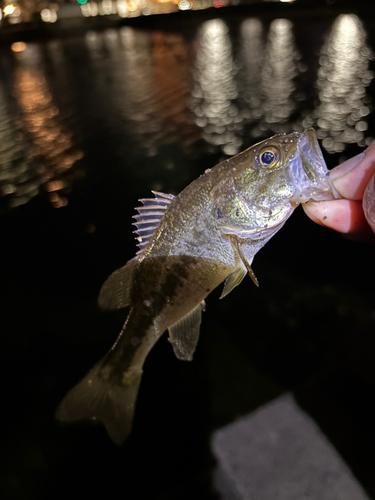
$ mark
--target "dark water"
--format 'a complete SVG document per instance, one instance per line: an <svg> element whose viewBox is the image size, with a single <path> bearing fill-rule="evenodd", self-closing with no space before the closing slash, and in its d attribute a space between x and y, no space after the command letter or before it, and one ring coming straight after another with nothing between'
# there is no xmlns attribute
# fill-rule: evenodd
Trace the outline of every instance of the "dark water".
<svg viewBox="0 0 375 500"><path fill-rule="evenodd" d="M329 167L362 150L375 137L373 68L374 22L366 16L343 15L276 17L269 10L264 17L234 16L206 20L190 17L188 23L157 21L152 29L134 26L0 48L0 87L1 331L0 341L2 406L0 490L2 498L30 499L59 498L151 498L155 499L214 498L210 478L214 463L209 446L210 433L289 389L294 391L300 404L314 417L369 493L375 496L374 370L375 330L373 246L350 242L313 224L298 210L279 234L258 255L253 266L261 284L259 290L248 280L220 303L218 290L209 297L200 340L193 364L176 361L166 338L159 340L146 362L133 433L125 447L114 447L101 427L82 426L60 427L54 420L54 410L65 393L110 347L122 325L125 313L105 314L98 311L95 300L106 277L135 254L131 221L138 198L148 196L151 188L175 194L219 159L232 155L271 134L315 126Z"/></svg>

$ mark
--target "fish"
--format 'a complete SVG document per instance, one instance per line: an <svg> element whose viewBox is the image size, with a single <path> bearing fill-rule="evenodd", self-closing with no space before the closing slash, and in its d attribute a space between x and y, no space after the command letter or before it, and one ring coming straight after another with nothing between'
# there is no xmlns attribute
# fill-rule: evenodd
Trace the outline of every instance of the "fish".
<svg viewBox="0 0 375 500"><path fill-rule="evenodd" d="M153 191L154 197L142 199L135 216L136 236L139 248L135 256L106 280L99 294L98 304L102 310L116 310L129 307L127 318L117 340L107 353L65 397L57 408L56 417L63 422L90 420L103 423L111 439L118 444L122 444L130 433L145 359L157 340L168 330L170 343L177 358L188 361L192 359L198 340L201 321L207 295L220 284L225 282L221 298L225 297L248 275L258 287L258 281L251 267L255 254L279 231L298 205L311 200L318 201L335 199L339 197L333 186L314 129L303 131L276 135L209 169L176 196Z"/></svg>

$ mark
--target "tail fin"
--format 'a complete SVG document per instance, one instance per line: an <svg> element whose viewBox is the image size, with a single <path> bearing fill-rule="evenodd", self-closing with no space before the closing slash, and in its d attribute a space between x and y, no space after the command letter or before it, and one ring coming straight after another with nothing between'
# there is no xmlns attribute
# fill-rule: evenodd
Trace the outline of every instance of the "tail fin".
<svg viewBox="0 0 375 500"><path fill-rule="evenodd" d="M87 420L102 421L110 437L115 443L120 444L124 441L130 432L134 413L135 405L142 374L142 370L133 368L122 374L122 378L109 372L103 357L76 386L71 389L60 404L56 412L56 417L59 421L68 422Z"/></svg>

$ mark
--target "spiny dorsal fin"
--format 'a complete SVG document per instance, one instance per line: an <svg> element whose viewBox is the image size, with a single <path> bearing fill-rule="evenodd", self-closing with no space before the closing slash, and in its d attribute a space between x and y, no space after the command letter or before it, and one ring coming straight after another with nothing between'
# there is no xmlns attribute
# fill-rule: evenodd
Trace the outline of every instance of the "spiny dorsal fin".
<svg viewBox="0 0 375 500"><path fill-rule="evenodd" d="M102 287L99 295L98 302L100 309L108 311L111 310L115 310L127 307L130 303L130 295L134 272L138 261L138 256L128 261L125 266L113 272L105 282Z"/></svg>
<svg viewBox="0 0 375 500"><path fill-rule="evenodd" d="M199 338L200 327L202 312L205 308L205 303L203 300L200 304L179 321L169 328L169 341L171 342L175 354L178 359L191 361Z"/></svg>
<svg viewBox="0 0 375 500"><path fill-rule="evenodd" d="M247 270L242 261L241 260L240 266L226 278L223 291L220 297L220 299L224 298L227 295L237 286L241 283L243 279L246 275L247 274Z"/></svg>
<svg viewBox="0 0 375 500"><path fill-rule="evenodd" d="M139 200L143 205L134 209L138 211L138 215L133 216L136 220L136 222L132 224L137 227L136 233L136 240L138 241L137 245L139 248L137 255L141 253L146 246L172 200L174 199L174 196L170 194L166 194L152 190L152 192L156 198L148 198Z"/></svg>

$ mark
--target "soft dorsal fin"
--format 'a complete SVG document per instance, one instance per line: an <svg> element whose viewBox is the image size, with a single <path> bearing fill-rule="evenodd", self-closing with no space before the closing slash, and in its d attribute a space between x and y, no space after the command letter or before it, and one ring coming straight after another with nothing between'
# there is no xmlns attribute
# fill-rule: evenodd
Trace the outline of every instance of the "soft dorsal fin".
<svg viewBox="0 0 375 500"><path fill-rule="evenodd" d="M127 307L130 303L130 295L134 272L138 262L138 257L135 257L127 262L125 266L117 270L110 275L105 282L102 287L99 295L98 302L99 307L103 310L114 310Z"/></svg>
<svg viewBox="0 0 375 500"><path fill-rule="evenodd" d="M171 342L175 354L178 359L183 360L191 361L199 338L200 327L202 312L205 308L205 303L203 300L200 304L179 321L169 328L169 341Z"/></svg>
<svg viewBox="0 0 375 500"><path fill-rule="evenodd" d="M223 298L227 295L237 286L241 283L243 279L246 275L247 274L247 270L245 266L242 261L240 262L240 266L226 278L223 291L220 297L221 300Z"/></svg>
<svg viewBox="0 0 375 500"><path fill-rule="evenodd" d="M152 190L152 192L156 198L148 198L139 200L143 205L134 209L138 211L138 215L132 216L137 220L134 224L137 228L134 232L136 235L137 245L139 248L137 255L142 252L145 247L146 246L168 207L174 198L174 196L170 194L166 194Z"/></svg>

